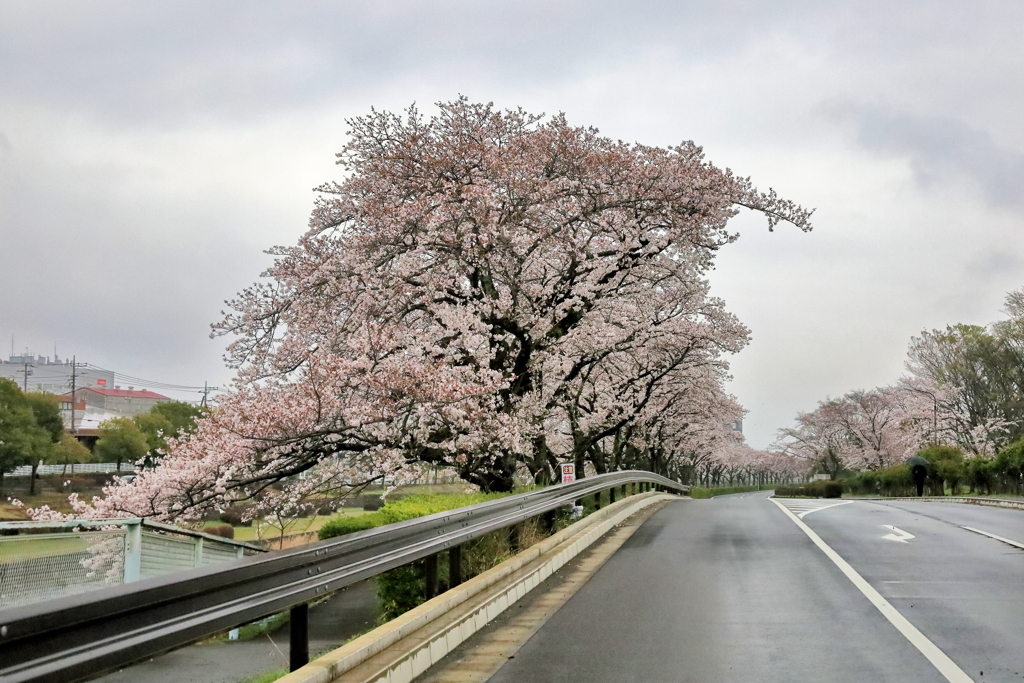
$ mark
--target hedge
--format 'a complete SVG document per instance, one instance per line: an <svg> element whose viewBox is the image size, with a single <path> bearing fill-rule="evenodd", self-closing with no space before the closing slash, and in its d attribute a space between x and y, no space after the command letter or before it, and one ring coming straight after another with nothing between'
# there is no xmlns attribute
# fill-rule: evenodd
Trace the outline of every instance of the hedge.
<svg viewBox="0 0 1024 683"><path fill-rule="evenodd" d="M504 497L507 493L471 493L467 494L439 494L410 496L389 502L377 511L354 517L337 517L319 529L318 537L322 540L466 506ZM376 590L381 620L387 621L421 604L424 600L425 578L422 562L416 562L386 572L376 577ZM510 530L497 531L465 544L462 555L463 577L469 578L510 557L514 549L509 538ZM448 565L448 552L437 555L439 580L442 589L447 589Z"/></svg>
<svg viewBox="0 0 1024 683"><path fill-rule="evenodd" d="M384 506L375 512L352 517L340 516L326 523L318 532L318 539L323 540L398 522L500 498L510 494L504 493L469 493L465 494L435 494L410 496L387 502Z"/></svg>
<svg viewBox="0 0 1024 683"><path fill-rule="evenodd" d="M802 497L825 498L840 498L843 491L843 486L840 482L832 481L815 481L804 485L792 486L780 486L775 488L775 497Z"/></svg>

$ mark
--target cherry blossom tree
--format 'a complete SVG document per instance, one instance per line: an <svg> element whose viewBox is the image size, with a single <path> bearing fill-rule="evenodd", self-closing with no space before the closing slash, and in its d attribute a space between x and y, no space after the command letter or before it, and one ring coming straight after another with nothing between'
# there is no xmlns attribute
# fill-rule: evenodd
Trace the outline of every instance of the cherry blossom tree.
<svg viewBox="0 0 1024 683"><path fill-rule="evenodd" d="M770 230L782 220L809 231L810 212L711 164L693 142L662 148L612 141L591 128L571 126L562 115L547 118L459 100L438 105L438 115L426 119L413 107L403 116L377 111L351 121L351 139L338 156L344 179L321 186L308 231L295 246L271 249L276 259L264 279L235 298L214 333L231 336L227 359L239 374L232 392L191 434L171 444L169 456L131 485L114 487L92 508L106 512L185 516L240 498L267 499L272 506L296 505L319 490L403 475L410 463L439 463L456 468L464 479L488 491L511 490L519 467L545 482L561 459L591 462L599 471L648 458L666 458L658 423L664 413L677 415L675 450L702 448L695 436L722 430L724 354L738 351L748 333L708 291L706 275L718 251L738 238L726 225L742 207L764 213Z"/></svg>

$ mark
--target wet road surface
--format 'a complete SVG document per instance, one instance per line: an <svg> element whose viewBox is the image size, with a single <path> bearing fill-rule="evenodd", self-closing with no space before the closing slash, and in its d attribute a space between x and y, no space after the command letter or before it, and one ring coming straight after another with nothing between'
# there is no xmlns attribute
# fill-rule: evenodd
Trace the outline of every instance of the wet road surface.
<svg viewBox="0 0 1024 683"><path fill-rule="evenodd" d="M1024 682L1024 551L961 528L968 525L1024 544L1024 512L953 504L864 501L780 501L876 593L921 636L917 646L795 522L763 492L670 503L651 518L491 679L494 683L579 681L589 683L632 681L858 681L936 682L957 680ZM931 647L950 663L945 670L921 653Z"/></svg>

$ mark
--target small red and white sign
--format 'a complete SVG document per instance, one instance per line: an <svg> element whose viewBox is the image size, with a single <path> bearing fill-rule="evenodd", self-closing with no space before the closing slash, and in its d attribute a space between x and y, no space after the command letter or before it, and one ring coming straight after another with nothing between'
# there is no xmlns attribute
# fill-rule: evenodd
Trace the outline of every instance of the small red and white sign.
<svg viewBox="0 0 1024 683"><path fill-rule="evenodd" d="M575 473L575 468L574 464L562 464L561 467L562 484L574 482L576 478Z"/></svg>
<svg viewBox="0 0 1024 683"><path fill-rule="evenodd" d="M98 386L105 386L108 382L104 379L97 379L96 382Z"/></svg>

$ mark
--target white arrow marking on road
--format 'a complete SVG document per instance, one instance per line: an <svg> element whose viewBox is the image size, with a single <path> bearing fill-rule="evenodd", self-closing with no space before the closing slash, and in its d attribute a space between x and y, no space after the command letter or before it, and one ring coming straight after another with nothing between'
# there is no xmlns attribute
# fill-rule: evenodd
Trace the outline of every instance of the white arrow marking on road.
<svg viewBox="0 0 1024 683"><path fill-rule="evenodd" d="M973 679L957 666L952 660L924 635L869 584L861 575L830 547L805 523L777 500L771 499L834 563L886 618L894 626L923 654L950 683L974 683Z"/></svg>
<svg viewBox="0 0 1024 683"><path fill-rule="evenodd" d="M915 536L894 526L888 525L881 525L885 528L889 529L894 532L882 537L885 540L890 540L903 543L907 543L907 540L915 538Z"/></svg>

